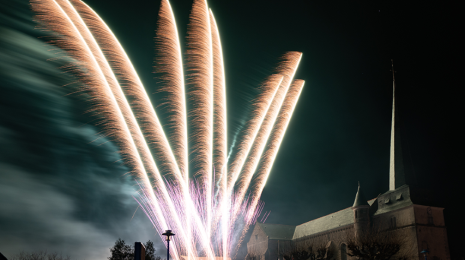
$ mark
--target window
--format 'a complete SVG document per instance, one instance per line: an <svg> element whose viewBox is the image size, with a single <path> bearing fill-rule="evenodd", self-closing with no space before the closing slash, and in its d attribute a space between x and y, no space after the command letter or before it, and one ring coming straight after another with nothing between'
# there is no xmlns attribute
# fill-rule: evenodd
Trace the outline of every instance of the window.
<svg viewBox="0 0 465 260"><path fill-rule="evenodd" d="M422 250L429 250L429 247L427 242L426 241L422 241L421 246L422 244Z"/></svg>
<svg viewBox="0 0 465 260"><path fill-rule="evenodd" d="M396 217L395 216L391 216L390 221L390 228L396 228Z"/></svg>
<svg viewBox="0 0 465 260"><path fill-rule="evenodd" d="M347 247L345 243L342 243L340 247L340 251L341 255L340 259L343 260L347 260Z"/></svg>
<svg viewBox="0 0 465 260"><path fill-rule="evenodd" d="M258 240L258 235L255 235L255 239Z"/></svg>
<svg viewBox="0 0 465 260"><path fill-rule="evenodd" d="M432 225L434 224L432 212L431 207L428 207L427 210L427 215L428 225Z"/></svg>

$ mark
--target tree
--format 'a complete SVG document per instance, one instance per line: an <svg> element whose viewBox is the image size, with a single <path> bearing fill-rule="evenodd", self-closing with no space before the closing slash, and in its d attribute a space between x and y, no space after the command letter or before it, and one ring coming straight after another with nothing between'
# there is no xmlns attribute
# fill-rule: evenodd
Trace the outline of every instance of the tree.
<svg viewBox="0 0 465 260"><path fill-rule="evenodd" d="M378 230L371 230L357 238L351 236L347 238L347 246L348 250L347 255L354 257L361 260L384 260L399 259L403 260L410 259L412 256L409 250L409 246L407 244L407 237L400 232L390 231L382 231Z"/></svg>
<svg viewBox="0 0 465 260"><path fill-rule="evenodd" d="M145 245L145 260L161 260L161 257L157 255L155 255L156 250L155 249L152 241L149 240Z"/></svg>
<svg viewBox="0 0 465 260"><path fill-rule="evenodd" d="M110 247L111 255L111 256L107 258L110 260L133 260L134 258L134 245L131 246L126 244L125 241L120 238L115 242L115 244L111 249ZM144 244L145 248L145 260L161 260L161 257L155 254L156 250L152 241L149 240L148 242Z"/></svg>
<svg viewBox="0 0 465 260"><path fill-rule="evenodd" d="M281 256L286 260L315 260L332 259L334 253L332 249L328 245L322 244L315 244L308 241L291 242L290 247L285 248L277 254Z"/></svg>
<svg viewBox="0 0 465 260"><path fill-rule="evenodd" d="M111 249L110 247L111 256L107 258L110 260L133 260L134 258L134 248L124 243L126 242L120 238L118 238L118 239L115 243L115 244Z"/></svg>

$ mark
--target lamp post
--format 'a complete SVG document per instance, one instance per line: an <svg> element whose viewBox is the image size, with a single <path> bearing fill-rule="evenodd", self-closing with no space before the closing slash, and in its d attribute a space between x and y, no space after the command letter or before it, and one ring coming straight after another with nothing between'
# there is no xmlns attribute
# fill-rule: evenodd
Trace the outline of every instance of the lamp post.
<svg viewBox="0 0 465 260"><path fill-rule="evenodd" d="M169 260L169 247L170 237L176 235L170 231L172 230L166 230L164 231L166 232L161 235L166 236L167 246L167 260Z"/></svg>
<svg viewBox="0 0 465 260"><path fill-rule="evenodd" d="M430 252L426 249L425 249L419 253L424 254L425 260L427 260L427 254Z"/></svg>

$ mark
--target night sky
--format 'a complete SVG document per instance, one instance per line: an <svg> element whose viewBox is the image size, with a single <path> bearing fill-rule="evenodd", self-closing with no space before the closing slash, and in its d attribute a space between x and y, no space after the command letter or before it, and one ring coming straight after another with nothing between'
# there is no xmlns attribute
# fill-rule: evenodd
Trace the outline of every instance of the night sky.
<svg viewBox="0 0 465 260"><path fill-rule="evenodd" d="M265 206L264 211L272 211L266 223L297 225L353 205L358 180L367 198L371 199L388 190L392 86L391 59L394 59L402 136L405 153L404 161L409 170L414 171L421 186L431 191L438 199L438 206L443 207L452 259L458 259L464 255L459 246L465 225L461 218L463 171L459 163L463 160L461 126L463 115L461 90L464 86L463 63L461 14L460 7L438 1L386 1L241 0L230 1L209 0L209 4L215 14L222 41L226 71L230 141L247 119L250 106L260 84L273 70L280 56L287 51L299 51L304 54L295 78L304 79L306 83L262 196ZM157 252L164 255L165 251L146 216L136 206L134 184L130 176L124 174L129 170L118 160L117 147L105 138L94 141L99 130L89 114L84 113L86 106L81 97L66 94L79 86L79 82L58 69L63 61L49 60L59 54L39 38L45 34L33 29L32 14L24 1L1 0L0 35L0 251L9 259L23 250L41 250L56 251L71 255L73 259L104 259L110 255L109 249L119 236L128 242L153 240L157 243ZM154 40L159 1L127 0L102 1L86 0L87 4L95 10L111 28L127 52L149 93L157 91L157 83L152 72L154 54ZM172 4L183 44L192 0L172 0Z"/></svg>

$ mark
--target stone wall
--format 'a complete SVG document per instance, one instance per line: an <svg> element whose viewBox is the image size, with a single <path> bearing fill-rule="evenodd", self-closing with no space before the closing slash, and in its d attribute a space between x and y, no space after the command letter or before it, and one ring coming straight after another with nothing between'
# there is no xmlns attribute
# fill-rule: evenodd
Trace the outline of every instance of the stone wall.
<svg viewBox="0 0 465 260"><path fill-rule="evenodd" d="M429 250L428 259L435 260L449 260L450 258L449 250L448 246L447 233L443 215L443 208L415 205L414 207L416 224L416 229L418 248L418 253L425 249ZM424 256L420 254L419 259L423 260Z"/></svg>

